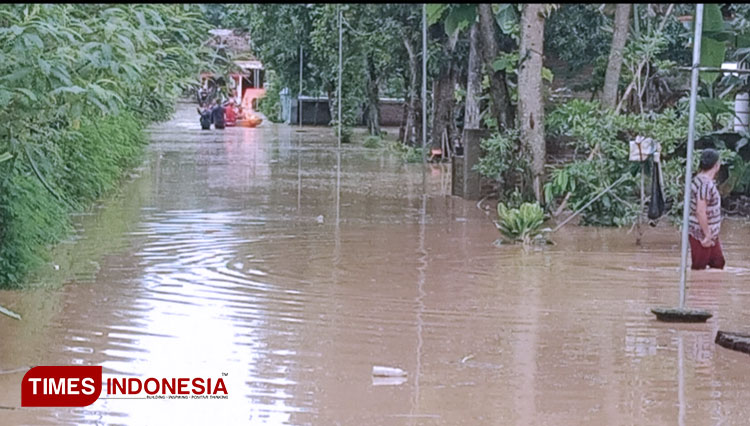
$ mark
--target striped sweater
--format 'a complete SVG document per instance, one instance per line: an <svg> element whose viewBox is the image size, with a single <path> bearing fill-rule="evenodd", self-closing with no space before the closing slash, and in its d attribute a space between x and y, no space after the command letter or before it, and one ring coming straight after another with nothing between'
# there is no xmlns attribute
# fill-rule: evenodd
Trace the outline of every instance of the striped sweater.
<svg viewBox="0 0 750 426"><path fill-rule="evenodd" d="M698 240L702 240L704 235L695 213L698 199L706 200L706 212L709 229L714 240L718 239L722 219L721 214L721 198L718 190L713 180L702 174L697 174L693 179L691 187L689 230L689 235Z"/></svg>

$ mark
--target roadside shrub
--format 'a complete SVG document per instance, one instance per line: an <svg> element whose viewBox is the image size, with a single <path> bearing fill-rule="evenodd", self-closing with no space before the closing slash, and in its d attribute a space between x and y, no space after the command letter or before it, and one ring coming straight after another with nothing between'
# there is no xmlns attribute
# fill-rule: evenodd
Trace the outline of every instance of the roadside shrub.
<svg viewBox="0 0 750 426"><path fill-rule="evenodd" d="M32 171L24 168L5 181L0 189L0 287L13 287L18 285L29 269L39 266L44 260L44 247L57 241L70 230L66 207L44 188Z"/></svg>
<svg viewBox="0 0 750 426"><path fill-rule="evenodd" d="M199 5L140 4L4 4L0 11L0 75L4 76L0 85L0 195L0 286L18 285L28 270L40 262L48 245L58 241L69 230L68 213L80 209L114 188L124 171L135 164L145 142L143 127L149 123L167 120L172 116L177 98L189 87L197 85L196 76L199 71L217 71L216 53L204 43L211 26L201 18Z"/></svg>
<svg viewBox="0 0 750 426"><path fill-rule="evenodd" d="M36 175L29 163L18 161L15 169L8 171L0 186L0 287L17 287L28 272L46 260L48 246L58 242L71 231L69 213L81 210L116 187L125 171L138 163L146 143L142 123L131 114L123 112L119 115L107 117L99 122L85 121L78 131L60 133L59 140L50 141L36 166L44 180L55 193L51 192Z"/></svg>
<svg viewBox="0 0 750 426"><path fill-rule="evenodd" d="M115 117L109 117L99 122L89 122L83 125L79 132L72 133L60 144L62 148L61 157L62 163L67 165L64 173L60 180L60 184L67 198L76 203L88 204L115 188L124 172L138 164L147 141L141 124L128 112Z"/></svg>

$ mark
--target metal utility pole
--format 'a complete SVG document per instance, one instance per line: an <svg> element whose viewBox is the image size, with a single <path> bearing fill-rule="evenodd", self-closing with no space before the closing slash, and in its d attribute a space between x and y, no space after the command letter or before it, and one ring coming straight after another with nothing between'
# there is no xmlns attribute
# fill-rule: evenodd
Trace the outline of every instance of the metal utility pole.
<svg viewBox="0 0 750 426"><path fill-rule="evenodd" d="M422 4L422 90L421 94L422 98L422 141L423 161L423 165L426 165L427 154L426 153L427 125L427 103L426 99L427 75L427 27L426 8L426 4Z"/></svg>
<svg viewBox="0 0 750 426"><path fill-rule="evenodd" d="M339 29L339 58L338 81L338 148L340 149L341 145L342 125L342 69L343 65L342 58L342 14L340 5L336 7L338 7Z"/></svg>
<svg viewBox="0 0 750 426"><path fill-rule="evenodd" d="M690 205L692 173L692 161L694 145L695 131L695 122L698 84L700 59L703 17L703 4L698 4L696 8L696 19L695 26L691 80L691 90L689 104L689 123L687 149L687 159L685 178L685 190L684 194L681 248L680 289L680 308L683 308L685 303L685 293L687 258L687 251Z"/></svg>
<svg viewBox="0 0 750 426"><path fill-rule="evenodd" d="M692 170L692 163L695 134L695 122L701 47L704 4L698 4L696 8L695 29L693 41L693 52L691 78L691 88L689 104L689 121L686 163L681 244L680 284L679 307L675 309L652 309L652 313L656 314L658 320L677 322L704 322L713 315L707 311L685 308L688 234L691 192Z"/></svg>
<svg viewBox="0 0 750 426"><path fill-rule="evenodd" d="M304 46L300 45L300 52L299 83L300 85L298 97L298 109L299 127L303 126L302 125L302 102L301 97L303 90L303 47Z"/></svg>

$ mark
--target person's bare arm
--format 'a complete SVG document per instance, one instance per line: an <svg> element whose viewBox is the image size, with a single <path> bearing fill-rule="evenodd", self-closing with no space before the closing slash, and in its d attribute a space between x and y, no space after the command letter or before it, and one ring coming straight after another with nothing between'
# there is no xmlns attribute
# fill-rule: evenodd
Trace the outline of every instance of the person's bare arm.
<svg viewBox="0 0 750 426"><path fill-rule="evenodd" d="M708 247L712 245L713 236L711 235L710 230L708 223L707 212L707 204L705 199L698 198L696 206L696 217L703 232L704 238L701 243L704 247Z"/></svg>

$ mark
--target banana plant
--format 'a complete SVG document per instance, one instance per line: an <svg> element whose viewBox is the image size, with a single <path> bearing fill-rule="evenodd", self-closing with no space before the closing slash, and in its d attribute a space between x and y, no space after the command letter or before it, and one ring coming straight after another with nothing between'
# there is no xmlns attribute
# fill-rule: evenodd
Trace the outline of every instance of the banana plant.
<svg viewBox="0 0 750 426"><path fill-rule="evenodd" d="M520 242L525 245L529 245L536 239L544 236L550 229L541 229L545 218L543 209L537 202L531 203L523 203L519 208L509 208L502 202L497 205L498 218L497 228L506 239L515 242Z"/></svg>

